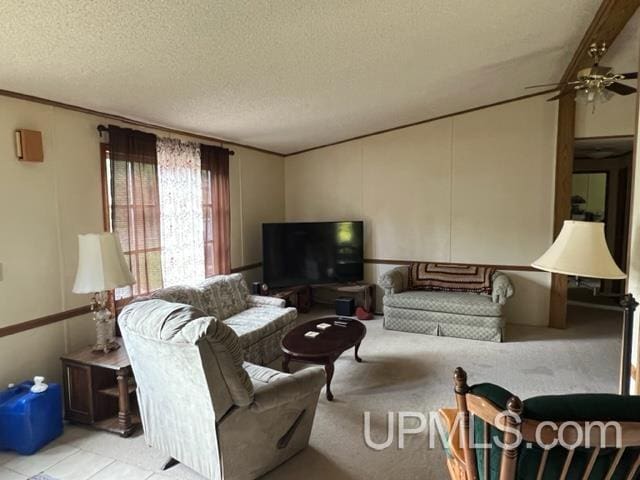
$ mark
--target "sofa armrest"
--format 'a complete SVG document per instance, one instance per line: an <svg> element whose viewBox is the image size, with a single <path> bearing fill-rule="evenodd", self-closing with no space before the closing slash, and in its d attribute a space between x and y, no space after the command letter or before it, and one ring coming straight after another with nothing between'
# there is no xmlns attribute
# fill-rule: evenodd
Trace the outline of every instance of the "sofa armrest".
<svg viewBox="0 0 640 480"><path fill-rule="evenodd" d="M248 307L255 307L266 306L279 307L284 308L286 304L285 300L280 298L268 296L253 295L249 294L251 295L247 295L246 300Z"/></svg>
<svg viewBox="0 0 640 480"><path fill-rule="evenodd" d="M506 303L507 299L514 295L514 288L512 283L509 277L505 274L501 272L495 272L492 279L492 299L494 303L498 303L502 305Z"/></svg>
<svg viewBox="0 0 640 480"><path fill-rule="evenodd" d="M408 266L398 266L382 274L379 278L378 284L384 289L386 295L404 292L407 288Z"/></svg>
<svg viewBox="0 0 640 480"><path fill-rule="evenodd" d="M319 395L320 391L325 384L326 379L323 367L306 368L293 374L281 374L277 375L270 381L255 389L254 400L250 408L255 411L259 412L279 407L291 403L315 393Z"/></svg>

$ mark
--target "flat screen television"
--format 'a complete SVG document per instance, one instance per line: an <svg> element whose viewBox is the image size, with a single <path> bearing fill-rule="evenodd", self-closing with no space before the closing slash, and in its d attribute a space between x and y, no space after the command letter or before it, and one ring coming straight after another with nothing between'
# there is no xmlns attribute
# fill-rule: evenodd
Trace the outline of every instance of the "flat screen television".
<svg viewBox="0 0 640 480"><path fill-rule="evenodd" d="M310 284L344 283L363 280L363 221L343 221L337 222L273 223L263 224L262 236L263 244L263 274L265 283L273 288Z"/></svg>

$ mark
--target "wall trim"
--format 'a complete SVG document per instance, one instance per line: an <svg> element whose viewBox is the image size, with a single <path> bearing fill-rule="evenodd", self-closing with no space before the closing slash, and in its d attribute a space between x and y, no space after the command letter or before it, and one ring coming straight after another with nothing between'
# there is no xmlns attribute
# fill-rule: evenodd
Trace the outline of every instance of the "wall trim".
<svg viewBox="0 0 640 480"><path fill-rule="evenodd" d="M4 327L0 327L0 338L8 336L49 325L55 323L65 320L83 315L91 312L91 305L87 305L48 315L27 321L11 325ZM232 273L237 273L258 268L262 266L262 262L245 265L230 269Z"/></svg>
<svg viewBox="0 0 640 480"><path fill-rule="evenodd" d="M529 271L543 273L545 273L529 265L506 265L484 264L469 263L447 262L439 262L453 265L465 265L494 268L498 270L511 271ZM364 264L391 265L408 265L413 263L428 262L424 260L405 260L383 259L364 259ZM437 262L431 262L434 263L439 263Z"/></svg>
<svg viewBox="0 0 640 480"><path fill-rule="evenodd" d="M91 312L91 305L86 305L57 313L48 315L31 320L4 327L0 327L0 338L12 335L33 329L41 327L55 323L72 318L86 314Z"/></svg>
<svg viewBox="0 0 640 480"><path fill-rule="evenodd" d="M231 273L238 273L258 268L262 266L262 262L255 262L257 263L249 264L233 268L231 268Z"/></svg>
<svg viewBox="0 0 640 480"><path fill-rule="evenodd" d="M98 116L136 126L158 130L173 134L188 136L197 139L246 148L252 150L284 157L283 153L273 151L249 145L226 140L219 138L155 124L134 119L120 115L100 111L80 106L65 103L40 97L0 89L0 96L8 97L46 105L91 115Z"/></svg>
<svg viewBox="0 0 640 480"><path fill-rule="evenodd" d="M451 113L414 122L377 131L357 136L334 142L316 146L283 155L285 158L315 150L337 145L344 143L390 132L440 120L451 117L473 112L484 109L502 105L554 92L555 90L551 89L531 94L524 95L497 102L491 103Z"/></svg>
<svg viewBox="0 0 640 480"><path fill-rule="evenodd" d="M170 133L187 136L198 139L237 146L265 153L276 155L284 158L311 151L352 141L439 120L513 102L551 93L556 90L547 90L531 94L524 95L455 112L389 128L349 138L326 144L316 146L290 153L283 153L269 150L258 147L182 130L133 119L125 116L100 111L84 107L35 96L7 90L0 89L0 96L8 97L56 107L64 109L101 117L146 128L154 129Z"/></svg>
<svg viewBox="0 0 640 480"><path fill-rule="evenodd" d="M577 141L590 140L600 140L621 139L629 139L633 140L635 135L631 134L622 134L620 135L613 135L595 136L575 137L576 142Z"/></svg>

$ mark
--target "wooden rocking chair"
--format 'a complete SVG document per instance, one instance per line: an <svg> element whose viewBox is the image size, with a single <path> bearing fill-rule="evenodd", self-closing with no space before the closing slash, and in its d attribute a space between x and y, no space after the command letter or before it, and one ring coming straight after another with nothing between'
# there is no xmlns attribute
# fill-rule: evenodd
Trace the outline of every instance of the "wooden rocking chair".
<svg viewBox="0 0 640 480"><path fill-rule="evenodd" d="M534 397L524 401L499 386L487 383L471 386L467 385L467 373L458 366L454 374L457 409L440 409L440 415L449 434L445 443L448 469L453 480L634 480L640 479L640 397L608 394L575 394Z"/></svg>

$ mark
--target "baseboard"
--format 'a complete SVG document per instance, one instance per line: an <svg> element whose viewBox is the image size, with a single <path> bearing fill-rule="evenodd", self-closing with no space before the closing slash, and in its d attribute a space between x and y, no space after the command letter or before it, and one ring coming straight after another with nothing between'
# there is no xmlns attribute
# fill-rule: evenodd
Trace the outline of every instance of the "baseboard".
<svg viewBox="0 0 640 480"><path fill-rule="evenodd" d="M566 303L569 305L578 306L596 309L614 311L618 311L622 312L622 307L616 306L610 305L612 306L590 303L586 302L574 301L570 300Z"/></svg>

